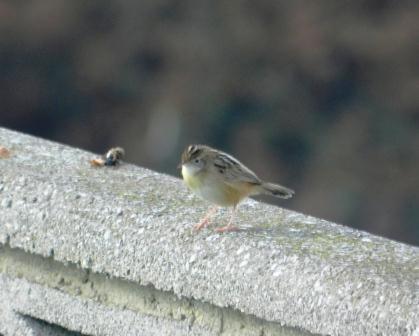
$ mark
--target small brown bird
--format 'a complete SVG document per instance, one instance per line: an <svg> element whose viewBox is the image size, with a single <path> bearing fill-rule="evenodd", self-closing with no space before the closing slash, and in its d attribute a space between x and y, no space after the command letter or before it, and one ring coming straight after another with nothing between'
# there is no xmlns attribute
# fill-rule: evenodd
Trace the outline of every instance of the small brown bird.
<svg viewBox="0 0 419 336"><path fill-rule="evenodd" d="M223 152L204 145L190 145L184 150L181 160L182 176L187 186L195 193L204 199L209 201L219 206L227 207L232 206L232 213L227 226L215 229L219 232L233 231L238 229L233 224L236 208L239 203L247 197L260 194L264 194L286 199L293 196L294 191L283 186L262 181L256 174L239 161L230 155ZM212 207L200 223L194 227L198 230L209 225L210 219L217 209L217 207Z"/></svg>
<svg viewBox="0 0 419 336"><path fill-rule="evenodd" d="M118 165L125 154L125 152L123 148L119 147L116 147L109 149L107 153L102 157L98 159L94 159L90 160L91 165L95 167L110 166L114 166Z"/></svg>

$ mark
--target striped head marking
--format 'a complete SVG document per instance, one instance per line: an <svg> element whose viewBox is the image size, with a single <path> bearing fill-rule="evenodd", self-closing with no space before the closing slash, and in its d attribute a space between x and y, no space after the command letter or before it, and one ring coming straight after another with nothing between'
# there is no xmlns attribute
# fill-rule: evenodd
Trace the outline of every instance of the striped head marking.
<svg viewBox="0 0 419 336"><path fill-rule="evenodd" d="M182 165L200 157L203 151L203 146L199 145L189 145L184 151L182 155L181 162Z"/></svg>

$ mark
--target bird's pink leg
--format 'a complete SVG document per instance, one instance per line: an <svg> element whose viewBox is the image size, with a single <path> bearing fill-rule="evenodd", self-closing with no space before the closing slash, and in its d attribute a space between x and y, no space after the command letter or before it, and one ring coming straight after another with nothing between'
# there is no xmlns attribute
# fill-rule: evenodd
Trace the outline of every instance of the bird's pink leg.
<svg viewBox="0 0 419 336"><path fill-rule="evenodd" d="M233 225L233 223L235 216L236 210L236 206L234 206L231 214L230 219L227 226L216 228L215 231L218 232L222 233L227 232L238 231L238 227Z"/></svg>
<svg viewBox="0 0 419 336"><path fill-rule="evenodd" d="M211 207L203 219L199 223L194 226L194 230L198 231L199 230L208 226L210 223L211 218L215 213L218 209L217 205L213 207Z"/></svg>

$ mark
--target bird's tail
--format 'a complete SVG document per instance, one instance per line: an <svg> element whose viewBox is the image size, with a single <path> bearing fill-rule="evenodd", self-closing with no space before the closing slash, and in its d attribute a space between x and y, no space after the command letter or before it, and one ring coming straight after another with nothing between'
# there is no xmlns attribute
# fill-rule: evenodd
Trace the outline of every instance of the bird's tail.
<svg viewBox="0 0 419 336"><path fill-rule="evenodd" d="M286 199L290 198L294 195L294 191L290 189L283 186L271 183L263 183L260 185L259 192L262 194L271 195L277 197Z"/></svg>

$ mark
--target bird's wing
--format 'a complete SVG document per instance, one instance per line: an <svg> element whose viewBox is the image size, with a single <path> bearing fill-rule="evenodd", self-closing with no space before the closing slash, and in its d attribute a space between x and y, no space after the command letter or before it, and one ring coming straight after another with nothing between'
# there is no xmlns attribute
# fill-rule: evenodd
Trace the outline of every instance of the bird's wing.
<svg viewBox="0 0 419 336"><path fill-rule="evenodd" d="M225 179L230 182L245 182L255 184L261 184L262 182L255 173L245 166L235 158L225 153L217 153L217 154L214 160L214 166L219 173L224 176Z"/></svg>

